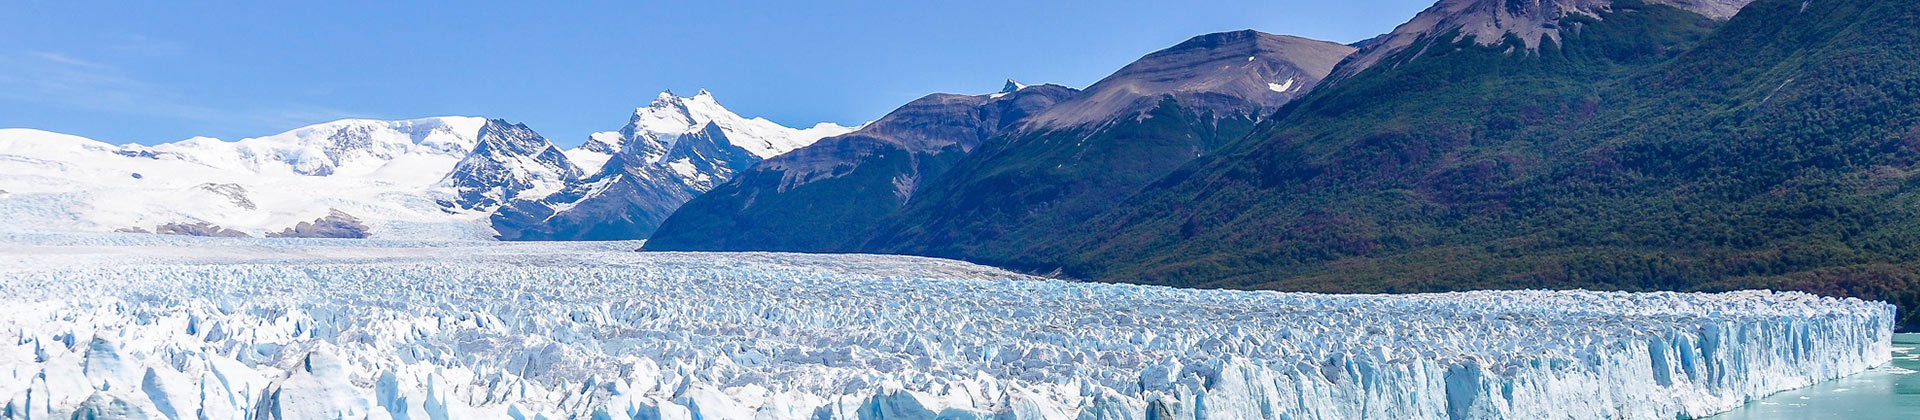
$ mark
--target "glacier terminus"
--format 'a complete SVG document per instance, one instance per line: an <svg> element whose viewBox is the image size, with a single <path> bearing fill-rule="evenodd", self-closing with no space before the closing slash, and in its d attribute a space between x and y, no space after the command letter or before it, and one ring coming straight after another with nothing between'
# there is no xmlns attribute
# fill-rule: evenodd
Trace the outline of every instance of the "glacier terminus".
<svg viewBox="0 0 1920 420"><path fill-rule="evenodd" d="M915 257L760 253L635 253L633 243L236 239L126 234L53 234L0 233L0 358L0 418L307 419L567 418L677 420L990 419L1016 420L1609 418L1616 419L1696 418L1732 409L1756 398L1877 367L1890 359L1894 306L1791 292L1676 293L1521 291L1402 295L1342 295L1186 289L1049 280L955 261Z"/></svg>

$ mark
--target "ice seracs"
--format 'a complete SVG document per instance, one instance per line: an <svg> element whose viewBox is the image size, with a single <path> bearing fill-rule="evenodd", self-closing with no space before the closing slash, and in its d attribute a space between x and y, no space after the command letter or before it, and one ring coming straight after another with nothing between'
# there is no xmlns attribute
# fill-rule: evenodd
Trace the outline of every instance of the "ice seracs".
<svg viewBox="0 0 1920 420"><path fill-rule="evenodd" d="M926 258L855 255L633 253L631 242L559 243L237 240L114 234L0 234L0 306L0 387L0 418L70 418L76 413L143 413L146 418L524 418L804 420L916 418L1050 420L1275 418L1508 419L1567 418L1664 419L1702 417L1771 393L1860 371L1889 360L1893 308L1882 303L1760 291L1718 294L1515 291L1411 295L1330 295L1181 289L1044 280L964 263Z"/></svg>

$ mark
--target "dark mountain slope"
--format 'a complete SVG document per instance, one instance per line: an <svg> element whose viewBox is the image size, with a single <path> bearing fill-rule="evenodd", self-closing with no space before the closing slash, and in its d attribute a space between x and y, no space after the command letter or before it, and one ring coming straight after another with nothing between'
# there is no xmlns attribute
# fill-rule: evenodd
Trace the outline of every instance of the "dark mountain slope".
<svg viewBox="0 0 1920 420"><path fill-rule="evenodd" d="M1052 85L1012 87L1005 92L978 96L935 94L913 101L855 133L824 139L812 145L768 160L736 175L731 181L691 200L665 220L645 246L650 250L745 250L844 251L856 249L925 182L944 173L953 163L988 139L1010 131L1016 122L1075 94L1076 90Z"/></svg>
<svg viewBox="0 0 1920 420"><path fill-rule="evenodd" d="M1354 292L1534 287L1708 290L1742 287L1776 287L1885 299L1902 305L1906 329L1917 326L1911 311L1920 303L1920 180L1914 179L1920 140L1920 4L1894 0L1827 1L1765 0L1754 2L1725 24L1670 6L1618 1L1594 16L1572 14L1555 21L1562 38L1537 40L1537 50L1515 35L1489 45L1455 31L1426 37L1397 56L1302 99L1250 136L1169 175L1111 211L1068 229L1022 257L990 262L1040 269L1055 268L1087 278L1198 286Z"/></svg>
<svg viewBox="0 0 1920 420"><path fill-rule="evenodd" d="M1029 244L1118 204L1118 200L1214 148L1245 136L1255 123L1316 85L1354 48L1332 43L1246 31L1203 35L1146 56L1089 87L1080 96L1040 113L1025 124L1027 129L1006 138L991 140L917 195L883 233L867 244L867 250L982 260L1002 260L1026 253Z"/></svg>
<svg viewBox="0 0 1920 420"><path fill-rule="evenodd" d="M1441 0L1389 33L1361 43L1359 51L1347 59L1329 79L1340 81L1377 66L1393 67L1422 56L1435 39L1451 42L1474 38L1477 45L1487 46L1505 44L1519 50L1537 51L1543 44L1560 44L1564 24L1577 22L1611 11L1616 2L1631 8L1646 4L1666 5L1717 20L1724 20L1733 15L1752 0L1631 0L1620 2L1613 0L1523 0L1501 1L1477 0ZM1521 42L1508 44L1505 37L1519 37Z"/></svg>

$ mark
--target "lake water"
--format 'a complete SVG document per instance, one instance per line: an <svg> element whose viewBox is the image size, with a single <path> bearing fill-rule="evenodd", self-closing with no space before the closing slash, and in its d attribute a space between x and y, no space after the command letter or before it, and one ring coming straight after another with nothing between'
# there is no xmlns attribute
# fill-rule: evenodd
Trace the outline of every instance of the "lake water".
<svg viewBox="0 0 1920 420"><path fill-rule="evenodd" d="M1890 365L1837 380L1815 385L1807 388L1780 393L1752 403L1734 411L1708 418L1710 420L1814 420L1837 419L1860 420L1894 419L1907 420L1920 419L1920 372L1920 334L1897 334L1894 339L1894 360Z"/></svg>

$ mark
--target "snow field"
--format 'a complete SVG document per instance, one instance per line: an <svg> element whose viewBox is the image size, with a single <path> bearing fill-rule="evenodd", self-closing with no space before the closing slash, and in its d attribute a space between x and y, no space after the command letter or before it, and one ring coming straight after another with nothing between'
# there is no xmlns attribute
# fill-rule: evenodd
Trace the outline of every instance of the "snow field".
<svg viewBox="0 0 1920 420"><path fill-rule="evenodd" d="M306 418L901 419L1140 420L1144 419L1571 418L1668 419L1717 413L1763 395L1857 372L1889 361L1893 307L1882 303L1768 292L1714 294L1515 291L1411 295L1330 295L1173 289L1038 279L960 262L911 257L745 253L634 253L632 243L566 244L173 238L148 235L0 235L0 418Z"/></svg>

